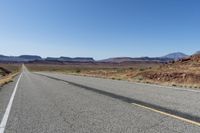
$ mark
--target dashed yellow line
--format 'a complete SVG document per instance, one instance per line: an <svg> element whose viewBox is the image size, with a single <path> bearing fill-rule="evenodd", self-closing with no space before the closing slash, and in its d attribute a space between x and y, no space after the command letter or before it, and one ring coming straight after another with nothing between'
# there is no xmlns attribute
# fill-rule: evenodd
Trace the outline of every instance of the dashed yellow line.
<svg viewBox="0 0 200 133"><path fill-rule="evenodd" d="M200 123L198 122L193 121L185 118L174 115L164 112L154 109L149 107L134 103L130 103L133 105L143 108L147 109L160 114L174 118L188 123L191 124L198 126L200 126Z"/></svg>

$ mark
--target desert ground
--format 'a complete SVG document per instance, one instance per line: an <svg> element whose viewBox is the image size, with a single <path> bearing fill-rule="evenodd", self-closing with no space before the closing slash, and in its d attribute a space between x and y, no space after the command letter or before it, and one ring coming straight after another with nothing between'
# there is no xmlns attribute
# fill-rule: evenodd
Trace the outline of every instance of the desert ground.
<svg viewBox="0 0 200 133"><path fill-rule="evenodd" d="M122 63L94 63L96 64L91 63L89 64L83 63L73 64L75 63L69 64L60 65L48 64L25 64L30 71L42 71L59 72L67 74L79 75L86 76L98 77L103 78L107 78L121 80L130 80L138 74L138 73L147 69L150 69L159 67L161 64L157 62L126 62Z"/></svg>
<svg viewBox="0 0 200 133"><path fill-rule="evenodd" d="M138 78L139 76L146 82L161 84L174 86L183 87L196 88L200 88L200 54L197 55L193 55L187 58L186 58L173 62L163 65L158 68L156 68L149 70L144 71L138 74Z"/></svg>
<svg viewBox="0 0 200 133"><path fill-rule="evenodd" d="M193 55L189 57L180 60L167 63L163 63L147 61L143 61L115 63L101 62L93 63L89 62L75 63L66 62L61 64L47 63L25 63L26 67L31 71L44 71L61 73L68 74L85 76L103 78L107 78L115 80L125 80L137 82L156 84L171 86L185 87L190 88L200 88L200 82L199 84L200 76L200 54L196 55ZM1 84L5 84L6 82L10 82L13 76L17 74L20 70L21 64L13 63L4 63L0 64L0 68Z"/></svg>
<svg viewBox="0 0 200 133"><path fill-rule="evenodd" d="M128 62L120 63L98 63L94 64L82 63L73 64L75 63L70 63L62 65L46 64L26 64L27 68L31 71L48 71L69 74L87 76L103 78L107 78L115 80L126 80L136 82L149 83L154 84L158 84L170 86L174 86L192 88L200 88L200 82L199 84L200 76L200 55L195 55L176 61L167 63L149 62L138 62L132 63Z"/></svg>

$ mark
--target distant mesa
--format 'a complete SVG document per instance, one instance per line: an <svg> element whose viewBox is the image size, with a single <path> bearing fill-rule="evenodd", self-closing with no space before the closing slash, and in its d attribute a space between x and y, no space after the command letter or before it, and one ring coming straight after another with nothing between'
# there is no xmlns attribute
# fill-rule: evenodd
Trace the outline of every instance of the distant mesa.
<svg viewBox="0 0 200 133"><path fill-rule="evenodd" d="M76 58L64 57L62 56L58 58L52 57L48 57L44 60L49 61L55 61L70 62L92 62L96 61L92 58L88 57L74 57Z"/></svg>
<svg viewBox="0 0 200 133"><path fill-rule="evenodd" d="M19 58L24 59L29 61L34 60L41 60L43 59L39 56L35 55L22 55L17 58Z"/></svg>
<svg viewBox="0 0 200 133"><path fill-rule="evenodd" d="M21 62L26 60L24 59L22 59L18 57L14 56L8 56L0 55L0 61L3 62Z"/></svg>
<svg viewBox="0 0 200 133"><path fill-rule="evenodd" d="M39 56L33 55L28 55L14 56L10 56L0 55L0 61L3 62L26 62L36 60L41 60L43 59Z"/></svg>
<svg viewBox="0 0 200 133"><path fill-rule="evenodd" d="M47 61L62 62L93 62L96 61L92 58L88 57L74 57L76 58L64 57L63 56L56 58L58 57L48 57L43 59L42 57L35 55L26 55L14 56L10 56L0 55L0 62L31 62L36 61L40 62L40 63L44 61L44 62Z"/></svg>

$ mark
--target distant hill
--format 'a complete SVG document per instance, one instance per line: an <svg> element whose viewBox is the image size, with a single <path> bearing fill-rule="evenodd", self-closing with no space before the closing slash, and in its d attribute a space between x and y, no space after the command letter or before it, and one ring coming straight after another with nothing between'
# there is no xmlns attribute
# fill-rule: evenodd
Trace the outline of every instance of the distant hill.
<svg viewBox="0 0 200 133"><path fill-rule="evenodd" d="M0 61L3 62L21 62L26 60L18 57L12 56L8 56L0 55Z"/></svg>
<svg viewBox="0 0 200 133"><path fill-rule="evenodd" d="M137 58L125 57L117 57L113 58L110 58L98 61L101 62L112 62L119 63L124 62L139 61L147 61L162 62L166 62L174 60L170 58L166 58L154 57L141 57Z"/></svg>
<svg viewBox="0 0 200 133"><path fill-rule="evenodd" d="M177 53L173 53L160 57L140 57L136 58L126 57L120 57L110 58L102 60L99 61L102 62L113 62L118 63L123 62L138 61L152 61L163 62L167 62L175 60L177 60L188 57L189 56L185 54L180 52L175 52Z"/></svg>
<svg viewBox="0 0 200 133"><path fill-rule="evenodd" d="M90 57L75 57L75 58L60 56L62 57L50 57L44 58L44 59L39 56L35 55L26 55L14 56L10 56L0 55L0 62L34 62L36 63L37 61L41 63L44 62L44 63L47 62L57 62L55 63L60 62L60 63L63 62L101 62L108 63L106 62L114 63L131 62L141 62L145 61L146 62L150 61L157 62L168 62L181 59L189 56L183 53L177 52L176 53L172 53L164 56L162 57L140 57L136 58L128 57L118 57L105 59L97 61ZM200 51L198 52L199 54L200 52Z"/></svg>
<svg viewBox="0 0 200 133"><path fill-rule="evenodd" d="M92 58L88 57L74 57L76 58L64 57L62 56L58 58L52 57L48 57L44 60L49 61L55 61L70 62L92 62L96 61Z"/></svg>
<svg viewBox="0 0 200 133"><path fill-rule="evenodd" d="M167 58L171 59L176 60L182 59L187 57L189 56L185 54L180 52L174 52L176 53L171 53L162 57L163 58Z"/></svg>
<svg viewBox="0 0 200 133"><path fill-rule="evenodd" d="M0 55L0 62L30 62L37 61L41 63L41 62L45 62L43 63L51 61L52 62L93 62L96 61L92 58L86 57L75 57L77 58L63 57L63 56L56 58L58 57L49 57L42 59L42 57L35 55L26 55L14 56L10 56Z"/></svg>

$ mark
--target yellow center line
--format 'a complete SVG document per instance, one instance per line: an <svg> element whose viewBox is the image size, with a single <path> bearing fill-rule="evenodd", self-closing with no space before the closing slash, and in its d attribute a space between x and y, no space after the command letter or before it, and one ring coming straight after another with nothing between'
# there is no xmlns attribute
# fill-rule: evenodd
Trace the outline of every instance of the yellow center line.
<svg viewBox="0 0 200 133"><path fill-rule="evenodd" d="M195 125L200 126L200 123L198 122L193 121L185 118L174 115L164 112L154 109L149 107L134 103L130 103L133 105L147 109L160 114L174 118L188 123L191 124Z"/></svg>

